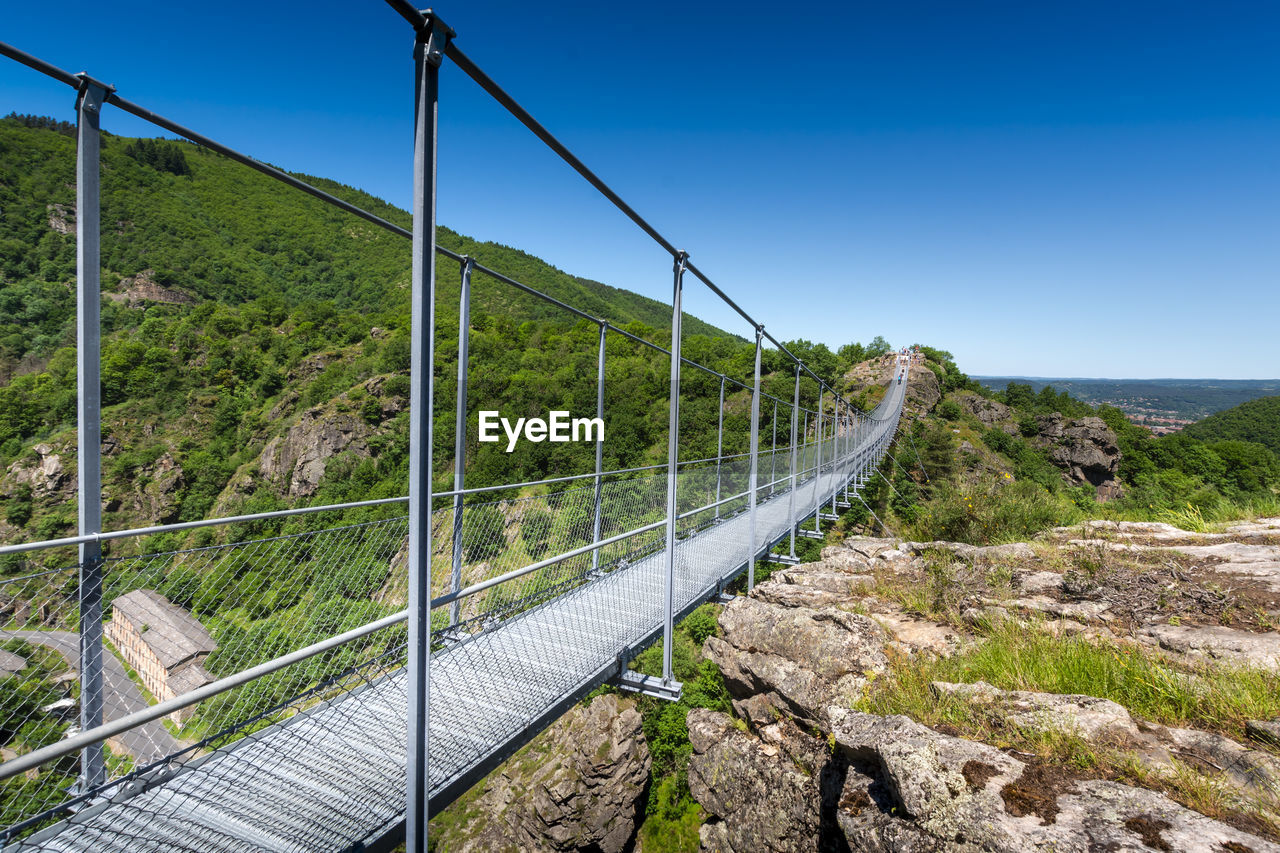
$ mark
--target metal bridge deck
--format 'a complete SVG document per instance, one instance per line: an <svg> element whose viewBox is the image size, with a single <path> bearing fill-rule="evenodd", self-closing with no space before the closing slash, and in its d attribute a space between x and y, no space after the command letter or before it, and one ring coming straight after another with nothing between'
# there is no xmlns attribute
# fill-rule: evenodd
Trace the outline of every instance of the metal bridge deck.
<svg viewBox="0 0 1280 853"><path fill-rule="evenodd" d="M76 851L300 851L369 849L397 835L404 812L406 729L405 673L404 669L263 730L177 770L174 776L130 798L89 807L63 822L12 846L11 850ZM661 632L664 621L665 553L659 552L596 579L432 656L430 674L430 777L432 806L445 806L593 688L619 674L620 661ZM676 543L674 607L678 617L712 596L745 565L749 519L743 511ZM779 540L790 529L789 490L780 490L757 509L757 535L761 545ZM813 477L797 485L796 518L805 518L846 484L849 467L821 472L815 501Z"/></svg>

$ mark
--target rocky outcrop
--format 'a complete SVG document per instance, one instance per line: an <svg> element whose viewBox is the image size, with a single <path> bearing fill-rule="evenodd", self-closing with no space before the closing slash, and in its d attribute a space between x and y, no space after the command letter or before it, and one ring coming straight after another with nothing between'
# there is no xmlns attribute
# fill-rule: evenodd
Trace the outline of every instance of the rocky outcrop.
<svg viewBox="0 0 1280 853"><path fill-rule="evenodd" d="M954 398L964 411L975 417L985 429L998 429L1010 435L1017 435L1019 431L1014 419L1013 410L1008 406L995 400L988 399L972 392L963 392L954 395Z"/></svg>
<svg viewBox="0 0 1280 853"><path fill-rule="evenodd" d="M950 606L980 612L981 621L1016 618L1031 629L1116 639L1108 625L1138 639L1143 625L1111 614L1112 601L1076 596L1072 545L1018 544L981 548L945 542L916 543L858 537L824 550L821 561L780 570L746 597L732 601L719 616L721 635L707 638L703 653L721 667L737 718L707 710L691 711L687 720L693 752L688 777L691 792L709 815L699 835L704 852L862 850L902 853L921 851L1274 851L1280 846L1257 834L1280 814L1280 757L1263 745L1280 727L1263 719L1250 724L1250 741L1240 742L1220 732L1162 726L1139 718L1112 699L936 681L931 686L938 704L963 703L965 712L945 719L992 720L993 732L1070 734L1109 754L1141 763L1152 790L1114 781L1104 773L1083 771L926 727L907 718L853 711L878 678L894 677L888 663L895 656L950 655L983 643L963 628L930 621L883 597L889 589L935 588L939 578L957 588ZM1162 792L1189 773L1241 805L1228 824L1185 807ZM1104 577L1128 568L1100 566L1089 594L1126 591L1125 583ZM1179 584L1196 589L1191 566L1182 563ZM1192 636L1217 636L1214 630L1185 625ZM1177 628L1155 619L1144 627ZM1151 572L1138 564L1132 573L1143 578ZM1267 632L1240 632L1260 639Z"/></svg>
<svg viewBox="0 0 1280 853"><path fill-rule="evenodd" d="M1122 490L1116 476L1121 455L1114 432L1098 417L1068 419L1056 414L1037 417L1038 433L1032 440L1032 445L1047 451L1050 460L1063 469L1067 481L1073 485L1091 485L1096 488L1099 500L1105 501L1120 496Z"/></svg>
<svg viewBox="0 0 1280 853"><path fill-rule="evenodd" d="M891 851L943 850L976 851L1151 851L1280 851L1279 846L1187 809L1159 793L1104 780L1074 779L1068 771L1024 762L990 746L945 735L900 716L884 717L842 710L833 712L832 740L849 763L839 802L850 803L835 816L850 849Z"/></svg>
<svg viewBox="0 0 1280 853"><path fill-rule="evenodd" d="M920 415L930 412L942 399L941 384L936 374L921 360L914 360L909 368L907 396L904 405L910 415ZM891 353L882 357L862 362L852 366L843 377L848 396L855 396L868 388L876 386L886 387L897 378L897 354Z"/></svg>
<svg viewBox="0 0 1280 853"><path fill-rule="evenodd" d="M694 753L689 776L691 791L712 817L701 829L702 850L728 852L846 850L912 853L919 851L1135 851L1280 851L1280 846L1178 805L1159 793L1104 780L1080 778L1060 768L1028 763L991 746L939 733L902 716L885 717L832 707L828 715L833 724L825 740L809 736L784 721L764 728L758 736L743 731L725 715L699 709L688 715Z"/></svg>
<svg viewBox="0 0 1280 853"><path fill-rule="evenodd" d="M187 483L184 470L174 457L167 450L152 462L139 468L126 484L126 490L118 490L106 503L104 508L109 512L126 511L131 518L144 519L149 523L168 523L177 521L181 508L180 493Z"/></svg>
<svg viewBox="0 0 1280 853"><path fill-rule="evenodd" d="M73 496L76 486L76 478L73 472L67 470L63 457L69 451L64 448L55 448L45 442L32 447L35 456L20 459L9 466L5 479L10 490L18 485L30 487L32 497L39 500L52 498L65 499ZM72 462L74 462L74 448L69 450Z"/></svg>
<svg viewBox="0 0 1280 853"><path fill-rule="evenodd" d="M786 851L790 853L820 849L821 812L827 798L822 775L829 762L820 742L808 737L787 719L763 725L758 737L736 726L728 715L704 709L691 710L686 721L695 758L690 765L688 779L691 793L716 820L704 824L700 833L703 851Z"/></svg>
<svg viewBox="0 0 1280 853"><path fill-rule="evenodd" d="M723 637L708 637L705 647L706 655L721 668L738 714L760 724L776 718L781 710L808 725L825 725L827 708L834 703L849 704L857 699L870 678L888 667L883 648L888 638L882 628L869 617L836 609L793 608L741 596L727 606L718 618Z"/></svg>
<svg viewBox="0 0 1280 853"><path fill-rule="evenodd" d="M1264 544L1280 544L1280 518L1262 518L1249 522L1243 522L1228 526L1223 532L1193 532L1180 529L1169 523L1092 520L1077 526L1055 528L1050 531L1052 537L1060 539L1114 539L1143 544L1195 545L1226 542L1246 544L1257 542Z"/></svg>
<svg viewBox="0 0 1280 853"><path fill-rule="evenodd" d="M368 456L367 438L372 432L370 425L357 414L334 411L331 407L317 406L302 413L284 435L275 437L264 447L258 462L258 474L274 484L281 493L293 497L310 497L318 488L330 459L338 453L349 451L361 456Z"/></svg>
<svg viewBox="0 0 1280 853"><path fill-rule="evenodd" d="M1269 669L1280 673L1280 632L1274 631L1261 633L1220 626L1190 626L1158 624L1143 628L1138 636L1140 640L1192 658L1214 660Z"/></svg>
<svg viewBox="0 0 1280 853"><path fill-rule="evenodd" d="M649 771L650 757L635 704L610 693L575 708L432 822L431 832L440 849L458 853L593 850L611 853L627 850L633 842Z"/></svg>
<svg viewBox="0 0 1280 853"><path fill-rule="evenodd" d="M371 397L375 400L380 414L381 419L385 420L407 409L409 403L407 392L394 394L388 386L389 375L379 375L365 381L361 387Z"/></svg>
<svg viewBox="0 0 1280 853"><path fill-rule="evenodd" d="M1248 747L1218 733L1193 729L1167 727L1136 719L1124 707L1113 701L1084 695L1067 695L1021 690L1000 690L984 681L968 684L933 682L931 688L941 699L958 698L973 705L984 706L999 714L1001 720L1019 729L1046 733L1067 732L1097 746L1120 746L1140 756L1147 769L1158 772L1176 772L1175 760L1199 762L1220 773L1220 782L1246 793L1255 792L1264 796L1280 795L1280 758L1262 750Z"/></svg>
<svg viewBox="0 0 1280 853"><path fill-rule="evenodd" d="M74 206L60 203L52 203L45 206L48 213L48 225L50 229L60 234L74 236L76 229L76 212Z"/></svg>
<svg viewBox="0 0 1280 853"><path fill-rule="evenodd" d="M122 278L117 291L105 294L110 300L127 303L132 308L146 302L186 305L193 305L198 301L195 296L183 291L163 286L154 280L155 270L147 269L134 276Z"/></svg>

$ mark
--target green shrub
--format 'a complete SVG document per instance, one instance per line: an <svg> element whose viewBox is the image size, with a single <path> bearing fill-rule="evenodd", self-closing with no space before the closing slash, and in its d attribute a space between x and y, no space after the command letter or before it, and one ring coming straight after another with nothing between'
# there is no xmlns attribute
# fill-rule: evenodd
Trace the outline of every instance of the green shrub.
<svg viewBox="0 0 1280 853"><path fill-rule="evenodd" d="M535 561L539 560L545 555L549 548L554 519L552 513L544 508L535 506L530 508L524 513L521 525L521 535L530 556Z"/></svg>
<svg viewBox="0 0 1280 853"><path fill-rule="evenodd" d="M716 633L718 628L717 619L717 608L713 605L704 604L692 612L681 624L683 630L687 633L694 644L701 646L708 637Z"/></svg>
<svg viewBox="0 0 1280 853"><path fill-rule="evenodd" d="M953 422L957 421L961 418L963 413L961 408L957 402L951 399L946 399L935 410L937 415L948 421Z"/></svg>
<svg viewBox="0 0 1280 853"><path fill-rule="evenodd" d="M462 535L463 549L468 561L477 562L493 559L507 547L503 533L505 523L504 517L497 507L491 504L480 504L466 508L463 516Z"/></svg>

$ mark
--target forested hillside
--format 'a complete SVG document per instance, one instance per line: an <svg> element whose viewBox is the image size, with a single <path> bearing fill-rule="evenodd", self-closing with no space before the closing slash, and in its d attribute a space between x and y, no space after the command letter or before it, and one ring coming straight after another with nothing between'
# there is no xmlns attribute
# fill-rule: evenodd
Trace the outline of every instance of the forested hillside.
<svg viewBox="0 0 1280 853"><path fill-rule="evenodd" d="M103 326L104 480L108 529L311 502L403 495L406 481L409 242L217 155L182 142L107 137L103 145ZM74 522L74 143L69 126L46 119L13 116L0 121L0 465L0 540L64 534ZM469 412L494 407L513 417L543 415L552 407L594 414L597 327L481 274L473 280ZM608 340L606 467L623 467L657 461L665 453L667 358L616 333ZM517 249L477 241L441 228L440 243L663 346L669 345L669 307L636 294L571 276ZM594 453L588 444L537 444L510 455L499 445L477 443L470 435L468 486L591 471ZM438 486L451 486L459 275L449 262L438 267L436 451ZM687 371L682 406L682 445L690 459L714 452L717 381L699 371ZM752 346L743 339L686 317L685 356L745 380L750 379ZM863 355L888 351L884 340L831 350L800 340L790 346L830 380ZM408 214L350 187L310 177L308 181L405 227ZM730 386L726 406L726 449L746 449L746 392ZM792 377L768 351L765 387L789 399ZM805 379L805 401L816 401L815 385Z"/></svg>
<svg viewBox="0 0 1280 853"><path fill-rule="evenodd" d="M1280 455L1280 396L1271 396L1244 403L1231 409L1216 413L1185 428L1183 432L1205 441L1233 440L1254 442L1268 447L1274 452Z"/></svg>

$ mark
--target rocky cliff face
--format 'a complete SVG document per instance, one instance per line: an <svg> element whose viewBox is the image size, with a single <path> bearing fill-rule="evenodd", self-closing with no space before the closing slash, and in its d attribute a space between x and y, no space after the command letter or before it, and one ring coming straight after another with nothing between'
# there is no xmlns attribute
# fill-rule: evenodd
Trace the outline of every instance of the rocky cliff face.
<svg viewBox="0 0 1280 853"><path fill-rule="evenodd" d="M862 362L853 366L843 377L845 393L852 398L869 388L884 387L897 378L897 356L891 353L883 357ZM908 389L905 404L908 416L916 416L930 412L942 398L942 391L937 375L922 362L912 362L908 375Z"/></svg>
<svg viewBox="0 0 1280 853"><path fill-rule="evenodd" d="M1013 410L1005 404L981 396L972 392L962 392L953 396L962 409L975 417L984 429L998 429L1009 435L1017 435L1019 431L1014 419Z"/></svg>
<svg viewBox="0 0 1280 853"><path fill-rule="evenodd" d="M432 821L431 832L440 849L458 853L595 850L601 853L621 853L633 844L651 762L635 702L604 694L585 706L578 705L465 796Z"/></svg>
<svg viewBox="0 0 1280 853"><path fill-rule="evenodd" d="M18 487L26 486L30 488L32 496L37 499L50 499L65 500L75 495L76 481L73 467L70 472L64 464L65 455L74 466L75 456L75 446L55 446L45 443L33 446L34 456L16 461L8 467L4 481L7 497L11 497Z"/></svg>
<svg viewBox="0 0 1280 853"><path fill-rule="evenodd" d="M310 498L318 489L332 460L343 453L363 458L370 455L370 439L387 430L390 419L407 408L407 397L388 389L388 375L371 377L355 389L339 395L329 402L296 412L299 399L297 393L284 393L267 414L268 428L265 445L257 458L241 467L229 481L212 509L213 515L236 512L238 500L250 494L262 483L282 498ZM322 353L303 361L296 372L313 378L337 358L334 353Z"/></svg>
<svg viewBox="0 0 1280 853"><path fill-rule="evenodd" d="M1172 662L1218 660L1280 669L1280 634L1266 627L1280 617L1280 518L1205 537L1161 525L1114 524L1055 531L1040 543L986 547L857 538L823 552L822 561L785 570L725 608L720 619L721 636L708 638L703 652L724 670L737 718L705 710L691 711L687 721L694 752L689 771L690 790L711 816L700 834L705 851L869 850L874 851L1280 851L1280 751L1266 744L1272 721L1251 722L1252 741L1238 741L1218 731L1155 725L1109 699L1000 689L985 683L934 683L936 702L960 703L1024 737L1074 737L1100 750L1113 748L1143 770L1121 781L1093 767L1048 761L1040 754L961 737L956 729L852 710L880 679L896 677L893 661L921 661L965 653L985 640L968 626L1010 620L1062 637L1082 636L1164 650ZM1177 774L1189 774L1241 806L1217 820L1167 796ZM944 568L951 574L950 618L928 619L903 608L901 599L928 587ZM1211 598L1213 589L1249 589L1232 603ZM1246 603L1263 618L1233 621L1232 610ZM1004 595L990 588L996 576L1008 578ZM1104 564L1088 578L1074 565L1094 566ZM1144 586L1166 590L1162 604Z"/></svg>
<svg viewBox="0 0 1280 853"><path fill-rule="evenodd" d="M1064 470L1064 475L1072 485L1091 485L1097 488L1099 500L1107 500L1120 496L1122 490L1116 476L1121 455L1115 434L1099 417L1068 419L1056 414L1037 417L1038 435L1031 440L1034 445L1047 451L1050 459Z"/></svg>
<svg viewBox="0 0 1280 853"><path fill-rule="evenodd" d="M272 439L264 448L259 458L258 473L284 494L291 497L311 497L319 486L329 460L337 454L348 450L361 456L368 456L367 437L373 432L368 423L356 414L327 411L323 405L304 411L285 434Z"/></svg>
<svg viewBox="0 0 1280 853"><path fill-rule="evenodd" d="M1098 500L1105 502L1122 495L1123 491L1117 473L1121 455L1115 433L1098 417L1071 419L1056 413L1036 418L1037 433L1028 439L1032 445L1046 452L1050 461L1062 469L1064 480L1073 486L1088 485L1095 487ZM951 396L962 410L976 419L983 429L996 429L1012 436L1019 436L1020 430L1014 412L1009 406L970 392L962 392Z"/></svg>
<svg viewBox="0 0 1280 853"><path fill-rule="evenodd" d="M147 269L134 276L122 278L115 292L109 292L104 295L115 302L124 302L133 307L149 302L184 305L193 305L198 301L194 296L183 291L163 286L154 280L155 270Z"/></svg>

